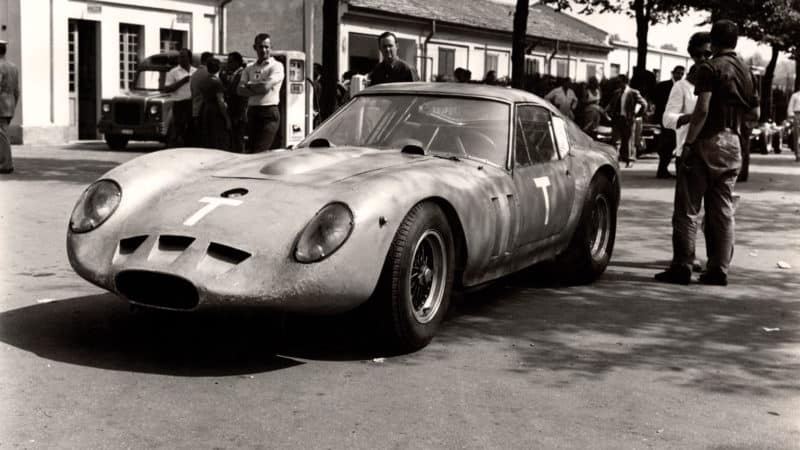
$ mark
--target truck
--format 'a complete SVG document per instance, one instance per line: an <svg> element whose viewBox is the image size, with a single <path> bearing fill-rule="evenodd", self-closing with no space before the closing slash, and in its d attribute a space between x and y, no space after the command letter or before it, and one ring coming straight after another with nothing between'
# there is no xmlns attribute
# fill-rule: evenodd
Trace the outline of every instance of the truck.
<svg viewBox="0 0 800 450"><path fill-rule="evenodd" d="M167 73L178 64L178 50L147 56L138 64L132 89L108 99L101 99L101 115L98 125L98 131L104 135L104 139L110 149L117 150L125 149L130 141L157 141L169 145L172 120L172 107L176 100L174 93L163 92ZM305 56L302 52L292 51L273 51L273 57L284 64L286 77L281 88L281 125L275 145L282 147L297 143L307 134L306 125L308 113L306 105ZM224 65L228 55L213 55ZM199 66L199 55L193 55L192 65ZM246 63L253 62L254 58L245 58Z"/></svg>

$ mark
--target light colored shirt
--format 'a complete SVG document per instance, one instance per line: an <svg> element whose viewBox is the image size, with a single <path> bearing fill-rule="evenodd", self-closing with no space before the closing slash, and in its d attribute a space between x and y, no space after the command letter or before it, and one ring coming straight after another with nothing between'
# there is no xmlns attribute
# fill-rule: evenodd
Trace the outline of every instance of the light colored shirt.
<svg viewBox="0 0 800 450"><path fill-rule="evenodd" d="M179 65L168 71L165 80L165 85L171 85L187 76L190 76L195 73L197 69L191 65L189 71L188 71ZM190 83L185 83L174 92L174 96L176 100L188 100L192 98Z"/></svg>
<svg viewBox="0 0 800 450"><path fill-rule="evenodd" d="M787 111L787 117L793 117L796 112L800 112L800 91L793 93L790 99L788 104Z"/></svg>
<svg viewBox="0 0 800 450"><path fill-rule="evenodd" d="M570 118L574 118L573 111L577 105L578 101L573 89L566 89L566 93L562 87L557 87L549 92L545 97L545 99L554 105L565 115Z"/></svg>
<svg viewBox="0 0 800 450"><path fill-rule="evenodd" d="M697 101L697 97L694 93L694 85L686 79L682 79L674 84L670 92L670 96L666 105L662 121L663 127L676 131L676 147L673 153L680 157L688 132L689 126L688 123L678 128L677 123L681 115L693 113Z"/></svg>
<svg viewBox="0 0 800 450"><path fill-rule="evenodd" d="M279 94L285 75L283 64L271 57L260 64L257 62L252 63L243 70L240 82L240 87L245 87L248 82L262 82L267 90L265 94L248 95L248 105L253 106L261 106L278 105L280 101Z"/></svg>

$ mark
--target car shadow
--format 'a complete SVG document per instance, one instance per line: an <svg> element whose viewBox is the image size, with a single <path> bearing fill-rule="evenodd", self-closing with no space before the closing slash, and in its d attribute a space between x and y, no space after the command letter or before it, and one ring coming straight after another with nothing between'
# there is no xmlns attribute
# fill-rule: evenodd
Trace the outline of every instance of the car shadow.
<svg viewBox="0 0 800 450"><path fill-rule="evenodd" d="M76 150L96 151L120 153L133 152L148 152L161 150L165 149L165 144L155 141L141 141L129 142L125 149L119 150L111 150L104 141L77 141L61 146L65 149Z"/></svg>
<svg viewBox="0 0 800 450"><path fill-rule="evenodd" d="M100 176L118 165L118 161L83 159L73 159L30 157L14 157L14 172L3 176L2 180L64 182L82 184L87 184L95 180Z"/></svg>

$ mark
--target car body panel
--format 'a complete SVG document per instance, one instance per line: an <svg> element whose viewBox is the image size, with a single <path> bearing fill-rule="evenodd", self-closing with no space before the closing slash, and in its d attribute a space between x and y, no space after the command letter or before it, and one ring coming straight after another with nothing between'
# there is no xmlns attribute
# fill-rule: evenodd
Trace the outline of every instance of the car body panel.
<svg viewBox="0 0 800 450"><path fill-rule="evenodd" d="M436 202L447 214L463 248L459 284L464 287L479 285L556 255L566 248L580 217L591 178L603 169L616 181L618 169L611 149L580 138L562 158L544 167L518 171L471 158L443 158L428 154L410 154L397 149L377 149L361 147L302 148L247 155L200 149L176 149L145 155L111 170L101 178L115 181L122 188L122 199L115 213L92 232L67 234L69 260L76 272L91 282L124 296L114 281L120 272L137 270L173 275L189 281L199 292L199 306L224 303L257 304L278 310L313 313L332 313L357 307L373 294L393 240L406 214L421 201ZM353 229L346 242L323 260L305 265L292 257L298 237L319 210L333 202L345 203L353 213ZM502 100L546 103L529 94L493 87L451 91ZM425 84L408 87L432 95L443 92ZM363 95L375 95L400 88L368 88ZM531 184L534 178L549 178L548 190Z"/></svg>

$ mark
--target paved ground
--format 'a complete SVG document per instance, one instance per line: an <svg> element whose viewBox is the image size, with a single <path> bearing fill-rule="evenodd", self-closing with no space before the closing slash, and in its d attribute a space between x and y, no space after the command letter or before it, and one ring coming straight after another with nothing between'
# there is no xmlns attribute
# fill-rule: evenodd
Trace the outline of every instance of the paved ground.
<svg viewBox="0 0 800 450"><path fill-rule="evenodd" d="M326 319L292 317L281 340L270 340L261 314L241 311L160 317L130 315L124 302L86 283L71 271L64 251L65 229L72 206L85 185L113 166L156 147L140 146L125 152L107 152L102 144L84 143L63 147L14 147L17 172L0 180L0 448L350 448L800 448L800 168L789 155L754 155L749 182L738 185L737 246L729 287L677 287L652 283L652 275L669 260L672 182L654 179L655 160L643 160L625 171L616 251L606 275L590 287L560 286L547 277L505 279L491 288L466 296L453 310L440 335L428 348L410 355L381 355L353 316ZM792 268L779 269L779 260Z"/></svg>

